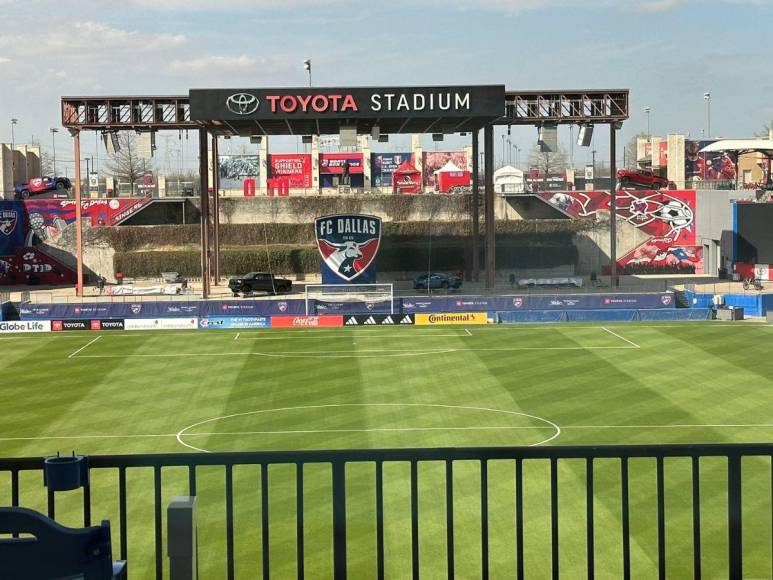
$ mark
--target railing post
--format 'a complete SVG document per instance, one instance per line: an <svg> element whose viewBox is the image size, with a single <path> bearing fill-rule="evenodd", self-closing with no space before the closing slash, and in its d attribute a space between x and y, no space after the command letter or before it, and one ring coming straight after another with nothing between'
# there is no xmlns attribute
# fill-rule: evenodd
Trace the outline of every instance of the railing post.
<svg viewBox="0 0 773 580"><path fill-rule="evenodd" d="M334 461L332 465L333 520L334 576L335 580L346 580L347 576L347 557L346 534L346 499L345 462L341 461Z"/></svg>
<svg viewBox="0 0 773 580"><path fill-rule="evenodd" d="M197 563L197 535L196 510L197 498L189 496L174 497L168 507L167 514L167 534L170 580L196 580L198 576Z"/></svg>
<svg viewBox="0 0 773 580"><path fill-rule="evenodd" d="M733 454L728 457L728 516L729 578L743 578L742 523L742 499L741 476L741 455Z"/></svg>

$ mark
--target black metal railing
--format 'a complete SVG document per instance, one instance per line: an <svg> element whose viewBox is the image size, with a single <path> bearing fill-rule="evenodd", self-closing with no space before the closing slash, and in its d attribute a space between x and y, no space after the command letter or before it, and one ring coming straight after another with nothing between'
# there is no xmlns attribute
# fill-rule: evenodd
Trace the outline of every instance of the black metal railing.
<svg viewBox="0 0 773 580"><path fill-rule="evenodd" d="M348 568L347 506L347 493L351 493L351 482L347 483L347 469L365 465L373 466L375 515L375 573L380 579L385 577L387 555L385 549L385 466L402 463L410 472L399 482L409 496L410 525L404 531L410 538L410 573L414 579L420 577L419 540L420 512L419 500L420 466L431 463L438 466L438 475L446 481L433 494L444 494L445 561L431 562L451 579L457 572L455 514L455 469L462 462L476 466L473 477L479 490L479 506L480 578L491 578L490 516L499 508L490 498L492 466L510 461L514 483L514 533L515 577L526 578L524 536L530 523L524 514L525 465L540 460L550 473L539 485L549 485L549 530L540 541L550 548L550 568L553 579L561 573L559 521L559 470L564 462L572 462L578 474L584 474L585 489L578 492L585 502L585 573L592 579L600 565L596 547L598 535L621 533L619 559L623 578L632 578L631 507L641 489L640 481L631 488L631 466L641 458L654 459L656 506L656 561L658 578L666 578L666 533L669 514L666 508L667 460L681 457L690 475L691 485L678 486L681 493L689 489L692 503L684 508L692 517L688 540L693 544L692 576L702 578L702 549L701 468L703 460L721 462L722 481L717 485L716 463L710 479L727 497L727 507L721 509L727 532L727 571L706 572L719 577L742 578L744 570L742 488L742 460L773 459L773 444L698 445L582 446L495 448L465 448L179 454L90 456L89 473L117 472L117 497L120 558L130 560L128 518L131 497L127 493L127 472L143 468L153 469L152 522L134 517L131 523L146 537L152 534L155 577L164 577L162 509L162 469L187 468L187 492L195 497L199 475L204 469L223 468L217 481L224 485L225 537L225 573L228 578L235 578L234 469L241 466L260 466L260 524L254 521L254 528L262 530L260 546L263 578L268 579L274 562L270 558L270 511L272 490L269 486L269 466L294 466L295 518L295 567L298 579L307 575L304 543L305 515L310 508L308 493L304 497L304 471L314 465L326 464L330 470L330 495L320 494L313 501L332 506L332 576L338 580L356 576ZM598 529L595 507L602 482L596 471L602 464L609 467L609 459L620 466L612 471L619 475L619 529ZM43 471L41 458L0 458L0 476L10 474L10 504L20 506L20 497L29 491L20 489L20 475L30 471ZM100 508L92 503L91 488L84 488L82 500L83 523L88 526ZM46 498L49 517L57 517L57 497L49 491ZM0 497L7 497L7 476L0 478ZM773 475L773 463L764 462L766 478ZM772 490L768 488L766 501L770 501ZM766 514L768 525L772 514ZM256 569L249 577L258 576Z"/></svg>

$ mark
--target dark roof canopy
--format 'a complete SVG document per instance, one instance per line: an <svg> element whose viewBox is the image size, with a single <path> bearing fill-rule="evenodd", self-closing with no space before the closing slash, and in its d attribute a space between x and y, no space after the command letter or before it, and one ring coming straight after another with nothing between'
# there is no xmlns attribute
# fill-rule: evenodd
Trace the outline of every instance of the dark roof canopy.
<svg viewBox="0 0 773 580"><path fill-rule="evenodd" d="M473 131L491 123L503 125L581 124L586 125L613 123L617 126L628 117L628 90L521 91L505 90L502 85L474 85L470 86L317 88L245 89L192 89L188 95L166 96L67 96L61 98L62 125L74 132L83 130L106 131L134 130L139 131L205 129L220 134L262 135L281 134L337 134L342 127L352 127L359 133L368 133L377 125L381 134L400 133L447 133Z"/></svg>

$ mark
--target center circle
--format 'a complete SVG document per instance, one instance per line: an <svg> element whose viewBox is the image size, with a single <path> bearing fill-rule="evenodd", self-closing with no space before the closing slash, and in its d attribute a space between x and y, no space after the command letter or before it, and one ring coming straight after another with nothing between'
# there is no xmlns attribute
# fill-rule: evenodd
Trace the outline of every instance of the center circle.
<svg viewBox="0 0 773 580"><path fill-rule="evenodd" d="M209 418L182 428L175 436L181 445L198 452L214 452L192 442L198 437L218 444L221 440L227 447L216 451L233 451L264 450L253 443L257 438L282 443L281 448L288 448L286 441L290 438L312 440L312 445L294 445L292 449L336 449L347 448L339 442L328 447L320 444L327 438L334 440L357 434L373 437L382 436L396 440L397 444L385 444L378 447L419 447L543 445L557 438L562 431L558 425L545 418L521 412L483 407L422 403L345 403L284 407L243 412ZM367 410L368 424L362 424L362 417L351 415L351 410L357 408ZM409 441L406 445L404 438L423 436L420 443ZM510 441L516 433L521 437L527 437L529 441ZM484 435L497 440L494 444L479 439ZM374 419L385 423L372 426ZM266 449L280 448L268 445Z"/></svg>

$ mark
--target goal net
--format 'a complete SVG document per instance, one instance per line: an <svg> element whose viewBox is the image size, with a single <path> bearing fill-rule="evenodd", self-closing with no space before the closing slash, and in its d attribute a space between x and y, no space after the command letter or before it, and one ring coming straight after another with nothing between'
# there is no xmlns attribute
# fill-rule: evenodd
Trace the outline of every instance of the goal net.
<svg viewBox="0 0 773 580"><path fill-rule="evenodd" d="M393 296L393 284L321 284L317 285L305 285L305 303L306 315L311 315L323 312L334 312L353 313L361 307L363 312L377 312L394 314Z"/></svg>

